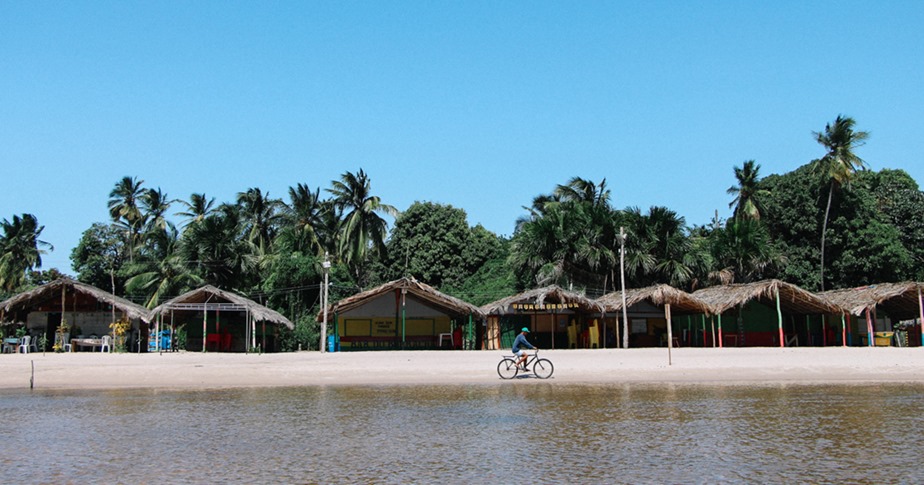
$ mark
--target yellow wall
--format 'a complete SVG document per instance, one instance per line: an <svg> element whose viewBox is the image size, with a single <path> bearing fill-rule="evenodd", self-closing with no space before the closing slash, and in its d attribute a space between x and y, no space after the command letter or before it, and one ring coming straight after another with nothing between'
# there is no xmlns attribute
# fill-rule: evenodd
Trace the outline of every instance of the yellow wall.
<svg viewBox="0 0 924 485"><path fill-rule="evenodd" d="M346 337L361 336L367 336L386 337L400 335L400 321L396 322L395 318L383 318L365 319L343 319L343 330L341 335ZM451 323L449 317L438 317L423 319L406 319L405 324L405 336L430 336L451 331Z"/></svg>

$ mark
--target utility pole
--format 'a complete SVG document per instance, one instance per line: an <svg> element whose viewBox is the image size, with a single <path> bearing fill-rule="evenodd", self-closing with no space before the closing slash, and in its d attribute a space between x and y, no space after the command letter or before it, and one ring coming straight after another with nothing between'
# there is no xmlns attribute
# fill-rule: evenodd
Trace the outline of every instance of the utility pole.
<svg viewBox="0 0 924 485"><path fill-rule="evenodd" d="M624 227L620 227L619 241L620 243L620 265L621 287L622 310L623 314L623 348L628 349L628 327L626 301L625 278L624 262L625 248L625 243L627 236L625 232Z"/></svg>
<svg viewBox="0 0 924 485"><path fill-rule="evenodd" d="M327 324L328 302L328 295L329 291L328 286L328 275L331 264L328 257L328 253L325 251L325 258L322 264L324 279L321 296L322 316L322 320L320 340L320 350L322 353L326 351L327 341Z"/></svg>

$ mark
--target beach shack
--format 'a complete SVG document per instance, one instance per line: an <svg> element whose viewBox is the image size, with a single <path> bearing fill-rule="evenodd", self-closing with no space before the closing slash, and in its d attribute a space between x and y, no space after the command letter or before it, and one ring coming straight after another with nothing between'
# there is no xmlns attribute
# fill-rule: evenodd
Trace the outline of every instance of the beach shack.
<svg viewBox="0 0 924 485"><path fill-rule="evenodd" d="M621 290L605 295L597 300L605 307L607 327L615 327L616 340L622 344L621 332L628 328L628 346L634 348L664 346L671 342L674 347L685 346L697 346L703 344L697 339L700 335L696 331L703 316L709 313L708 305L686 292L667 285L657 285L644 288L626 290L624 299ZM628 325L620 325L624 300Z"/></svg>
<svg viewBox="0 0 924 485"><path fill-rule="evenodd" d="M125 350L135 350L139 335L143 335L151 318L148 310L142 306L85 283L64 277L12 297L0 303L0 325L23 325L31 343L36 343L34 350L113 350L118 337L118 345L126 345ZM125 334L114 336L111 323L125 321ZM46 348L39 347L43 336Z"/></svg>
<svg viewBox="0 0 924 485"><path fill-rule="evenodd" d="M899 283L884 283L848 289L833 290L819 294L845 311L839 315L832 315L831 319L841 323L842 334L840 338L842 345L877 346L889 346L894 343L900 346L924 346L922 335L922 322L924 322L924 300L922 294L924 283L916 282L903 282ZM898 338L894 338L895 328L899 328ZM875 338L869 339L870 333Z"/></svg>
<svg viewBox="0 0 924 485"><path fill-rule="evenodd" d="M715 286L696 291L691 295L709 306L711 316L702 320L700 329L704 346L732 347L755 346L821 346L825 344L824 336L825 315L840 313L841 309L826 299L802 289L795 285L774 279L750 283Z"/></svg>
<svg viewBox="0 0 924 485"><path fill-rule="evenodd" d="M485 317L478 307L441 292L413 278L404 277L341 300L328 308L328 321L332 322L333 328L329 341L329 350L439 349L473 349L478 325ZM324 317L323 312L318 315L318 322Z"/></svg>
<svg viewBox="0 0 924 485"><path fill-rule="evenodd" d="M517 294L482 306L482 310L486 316L486 323L482 348L488 350L509 349L521 328L525 327L530 330L529 341L540 348L549 349L590 348L603 348L607 330L604 326L604 309L603 305L576 292L568 291L554 285Z"/></svg>
<svg viewBox="0 0 924 485"><path fill-rule="evenodd" d="M154 308L151 312L154 325L154 338L148 344L150 351L174 350L180 334L185 336L185 350L218 351L225 352L278 351L278 329L283 326L292 330L295 324L279 313L243 296L207 285L173 298Z"/></svg>

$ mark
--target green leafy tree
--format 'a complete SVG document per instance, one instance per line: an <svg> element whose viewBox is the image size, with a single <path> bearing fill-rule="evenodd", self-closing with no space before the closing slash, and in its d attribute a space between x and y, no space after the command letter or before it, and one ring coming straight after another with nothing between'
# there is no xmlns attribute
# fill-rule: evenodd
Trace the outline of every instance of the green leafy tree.
<svg viewBox="0 0 924 485"><path fill-rule="evenodd" d="M73 267L77 272L77 280L101 288L105 288L116 294L122 294L124 283L123 267L126 262L127 252L125 246L126 242L122 231L113 224L94 223L90 228L84 231L78 244L72 251L70 257Z"/></svg>
<svg viewBox="0 0 924 485"><path fill-rule="evenodd" d="M144 192L143 185L144 181L132 177L126 176L116 183L109 195L108 205L111 218L114 222L121 226L124 231L128 251L129 261L133 261L135 249L139 244L144 222L144 218L139 205L139 200Z"/></svg>
<svg viewBox="0 0 924 485"><path fill-rule="evenodd" d="M722 283L745 283L766 279L783 261L771 243L769 232L758 220L743 217L729 220L725 227L711 233L713 257L720 271L732 275Z"/></svg>
<svg viewBox="0 0 924 485"><path fill-rule="evenodd" d="M848 184L858 170L866 169L866 163L854 153L854 149L862 146L869 135L866 131L854 131L855 122L852 118L839 115L834 122L825 126L824 132L814 132L816 141L825 147L826 153L822 158L814 162L815 169L828 183L828 190L827 203L821 233L820 256L820 288L823 292L825 286L825 240L833 195L836 189Z"/></svg>
<svg viewBox="0 0 924 485"><path fill-rule="evenodd" d="M205 193L192 193L189 201L178 200L178 202L184 206L186 210L176 213L175 215L184 217L183 226L200 222L212 212L215 200L214 198L208 199Z"/></svg>
<svg viewBox="0 0 924 485"><path fill-rule="evenodd" d="M264 195L259 188L251 188L244 192L238 193L237 200L245 227L247 240L260 249L260 252L265 254L272 252L272 244L284 216L280 209L284 206L279 199L271 199L268 193Z"/></svg>
<svg viewBox="0 0 924 485"><path fill-rule="evenodd" d="M333 195L335 207L345 212L340 232L337 256L348 265L356 282L362 286L366 278L365 269L373 252L383 258L387 256L385 241L387 234L387 223L378 213L397 216L398 212L394 207L382 203L379 197L371 194L371 181L361 168L358 173L345 172L339 181L332 181L332 187L326 190Z"/></svg>
<svg viewBox="0 0 924 485"><path fill-rule="evenodd" d="M331 215L336 215L336 211L331 201L321 200L319 188L312 191L307 185L299 183L296 187L289 187L289 193L290 203L284 206L285 218L285 227L280 235L283 243L291 251L323 255L324 251L333 247L332 241L336 234L336 227L332 231L329 224Z"/></svg>
<svg viewBox="0 0 924 485"><path fill-rule="evenodd" d="M761 189L758 184L760 179L759 174L760 165L753 160L744 161L743 167L734 167L734 173L738 184L727 189L728 195L734 195L735 197L729 205L729 208L734 207L734 217L739 219L743 218L759 220L763 209L763 200L768 194L767 189Z"/></svg>
<svg viewBox="0 0 924 485"><path fill-rule="evenodd" d="M196 274L206 282L215 286L228 289L249 287L248 281L252 279L246 273L248 266L246 259L252 249L242 236L240 212L235 205L223 204L212 214L206 217L199 223L188 226L182 236L181 250L185 259L192 264Z"/></svg>
<svg viewBox="0 0 924 485"><path fill-rule="evenodd" d="M52 245L40 239L44 226L39 225L35 216L31 214L22 214L22 216L13 216L11 221L4 219L0 222L0 229L3 233L0 237L0 289L11 293L24 283L28 270L42 265L41 255L46 253L45 249L54 250Z"/></svg>
<svg viewBox="0 0 924 485"><path fill-rule="evenodd" d="M127 292L133 295L143 295L146 308L152 308L172 297L199 286L203 283L203 279L195 274L179 250L179 236L175 229L170 229L150 234L152 238L160 239L151 248L155 248L151 254L146 254L132 265L133 276L127 280L125 284Z"/></svg>
<svg viewBox="0 0 924 485"><path fill-rule="evenodd" d="M397 217L387 246L388 262L387 279L394 279L405 276L410 276L438 288L446 284L458 285L484 260L469 261L465 260L467 248L472 244L473 234L467 223L467 216L465 211L446 205L429 202L415 202Z"/></svg>

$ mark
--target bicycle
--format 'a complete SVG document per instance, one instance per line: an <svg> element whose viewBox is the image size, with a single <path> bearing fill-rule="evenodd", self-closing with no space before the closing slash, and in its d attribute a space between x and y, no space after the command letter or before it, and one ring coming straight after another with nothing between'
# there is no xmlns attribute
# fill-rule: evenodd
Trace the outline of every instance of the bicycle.
<svg viewBox="0 0 924 485"><path fill-rule="evenodd" d="M526 370L523 372L528 372L531 365L533 373L540 379L547 379L553 374L554 368L552 362L547 359L538 357L538 348L525 363ZM522 369L517 364L517 359L509 356L503 356L497 367L497 372L502 379L513 379Z"/></svg>

